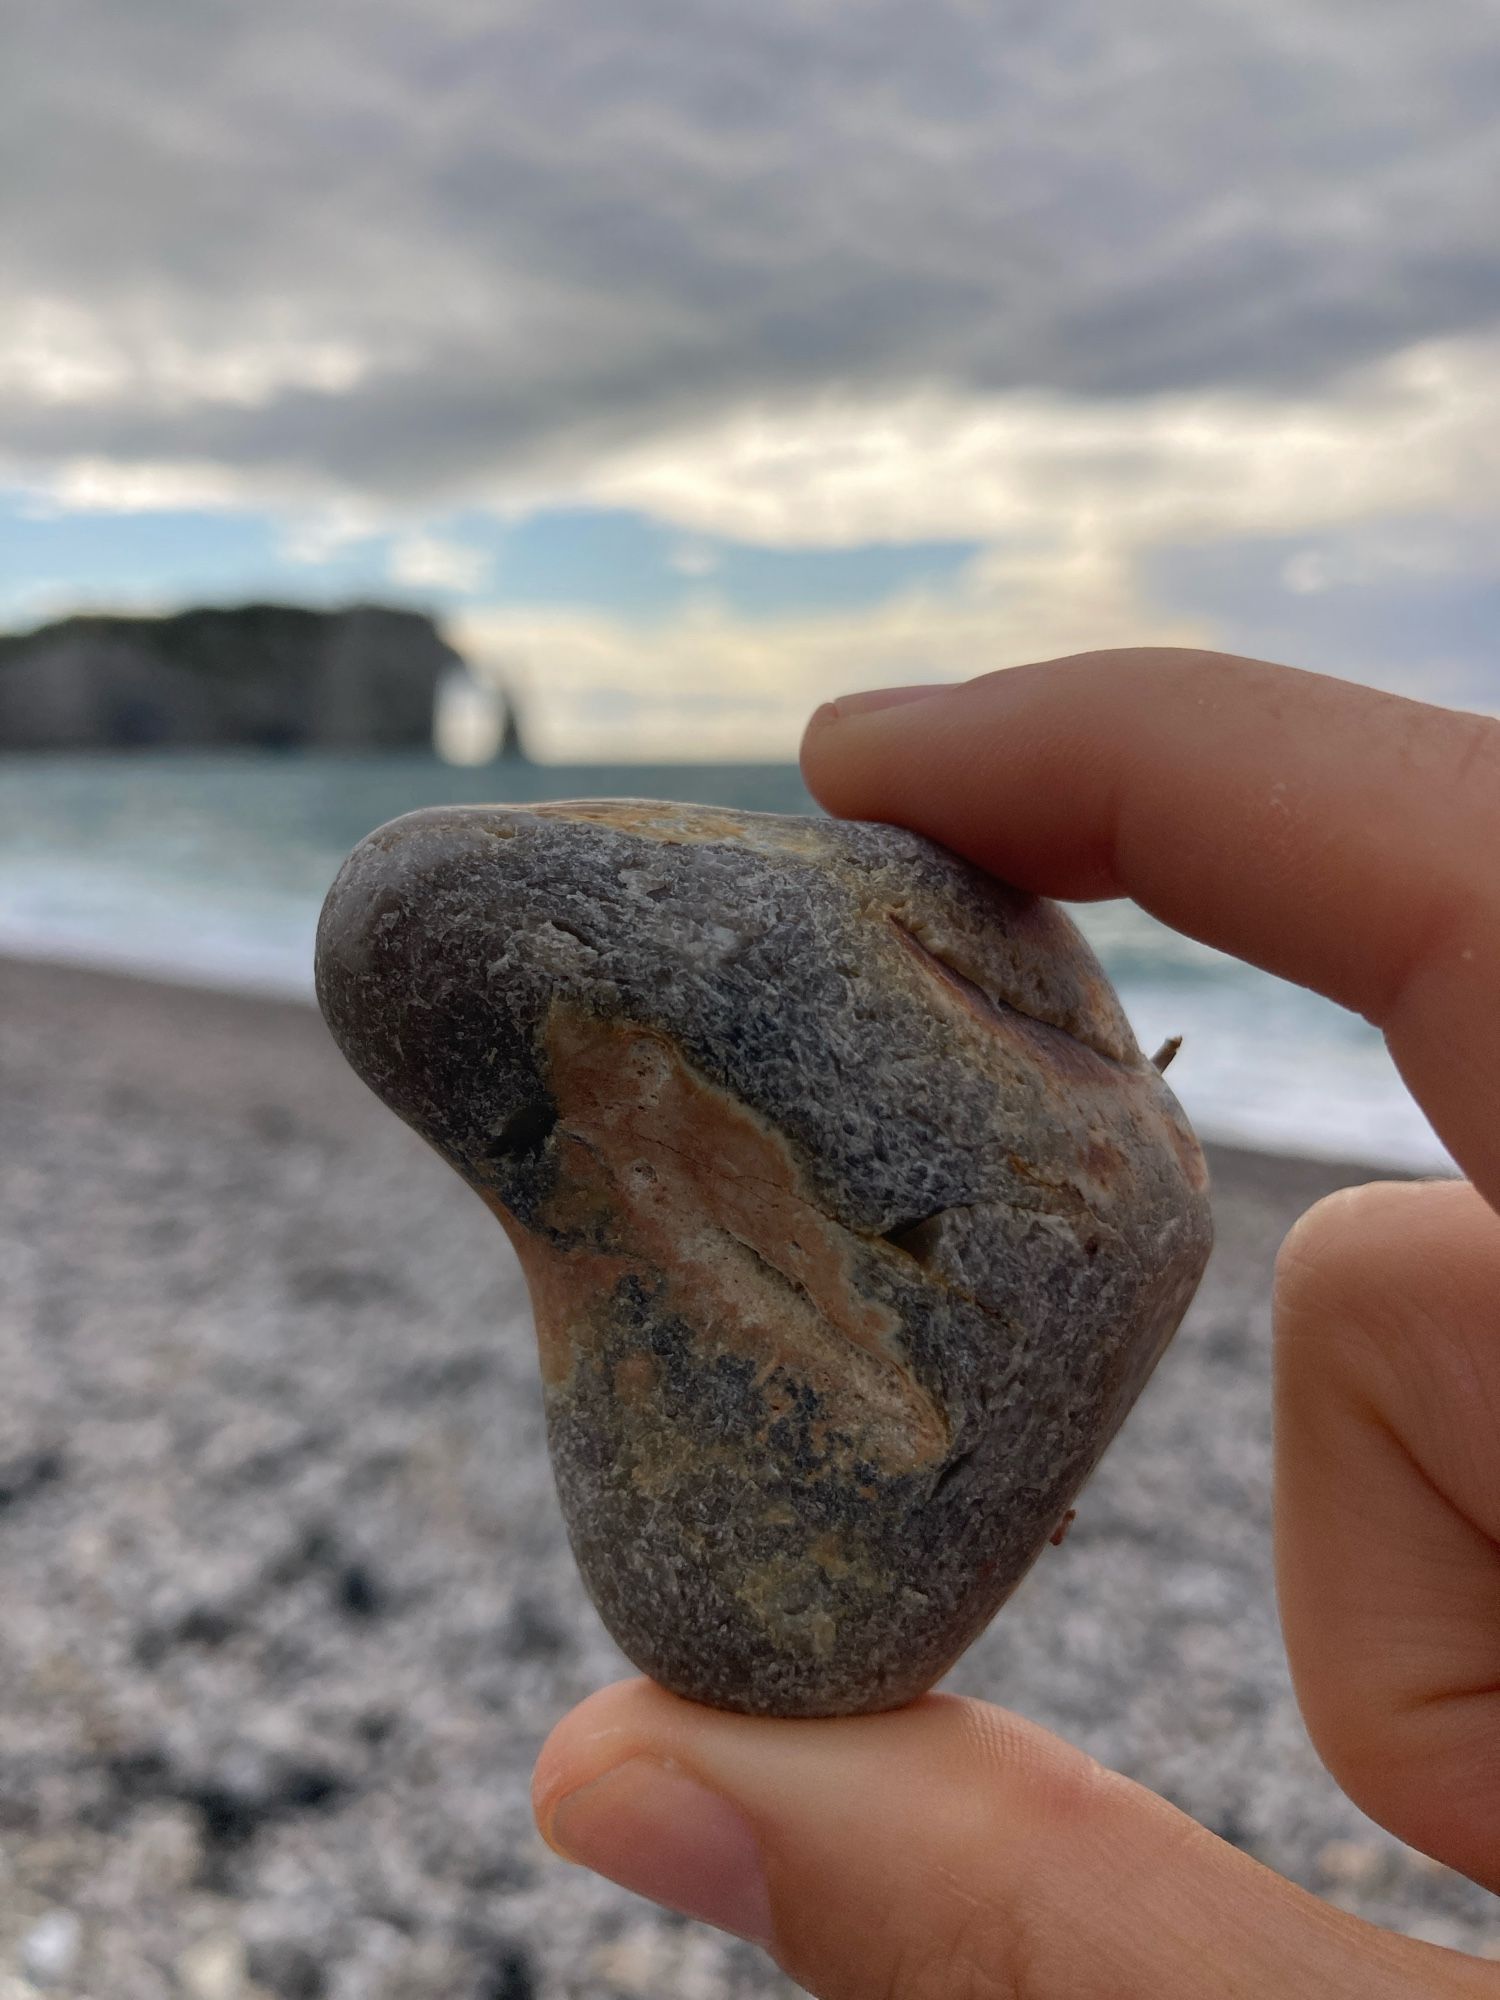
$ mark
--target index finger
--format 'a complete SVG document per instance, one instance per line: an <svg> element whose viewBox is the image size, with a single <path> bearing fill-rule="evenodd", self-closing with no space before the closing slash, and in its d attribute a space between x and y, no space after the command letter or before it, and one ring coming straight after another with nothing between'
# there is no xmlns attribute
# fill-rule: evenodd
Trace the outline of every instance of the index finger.
<svg viewBox="0 0 1500 2000"><path fill-rule="evenodd" d="M1332 997L1382 1027L1397 1066L1462 1169L1496 1203L1500 1189L1500 722L1288 668L1212 654L1147 649L1093 654L998 672L900 705L876 707L857 696L819 711L802 746L807 784L831 812L912 826L1024 889L1075 900L1127 895L1172 927Z"/></svg>

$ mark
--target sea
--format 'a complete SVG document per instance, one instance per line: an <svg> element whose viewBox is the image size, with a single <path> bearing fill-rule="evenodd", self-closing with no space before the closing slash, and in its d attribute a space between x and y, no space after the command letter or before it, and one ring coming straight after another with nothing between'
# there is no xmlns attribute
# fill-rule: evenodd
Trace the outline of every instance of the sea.
<svg viewBox="0 0 1500 2000"><path fill-rule="evenodd" d="M365 832L399 813L424 805L489 800L523 803L546 798L653 797L780 812L815 811L794 767L769 765L538 765L516 758L476 769L450 766L429 755L132 754L0 757L0 952L312 1001L312 941L320 901L344 854ZM1435 1172L1452 1171L1452 1163L1398 1076L1376 1030L1333 1004L1170 931L1127 902L1074 906L1071 912L1102 958L1147 1051L1174 1034L1184 1038L1169 1080L1201 1135L1271 1150Z"/></svg>

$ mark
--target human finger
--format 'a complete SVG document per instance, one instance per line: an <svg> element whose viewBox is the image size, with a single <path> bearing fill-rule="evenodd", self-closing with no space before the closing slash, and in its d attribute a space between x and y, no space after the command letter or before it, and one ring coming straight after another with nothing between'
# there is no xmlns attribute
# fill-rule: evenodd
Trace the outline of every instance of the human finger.
<svg viewBox="0 0 1500 2000"><path fill-rule="evenodd" d="M1070 899L1128 895L1173 927L1329 995L1383 1027L1397 1064L1455 1157L1491 1200L1500 1199L1500 1068L1493 1028L1500 987L1500 722L1261 662L1167 649L1095 654L1001 671L897 706L871 706L869 696L829 705L808 727L802 767L812 791L836 814L896 821L928 834L1023 888Z"/></svg>
<svg viewBox="0 0 1500 2000"><path fill-rule="evenodd" d="M1494 1889L1500 1889L1500 1460L1500 1217L1464 1182L1378 1183L1330 1196L1294 1226L1279 1258L1276 1294L1276 1528L1279 1597L1294 1681L1310 1734L1336 1779L1364 1810L1407 1841Z"/></svg>
<svg viewBox="0 0 1500 2000"><path fill-rule="evenodd" d="M797 1982L830 2000L1201 2000L1209 1994L1268 2000L1496 2000L1500 1980L1469 1959L1378 1931L1294 1888L1154 1796L1017 1717L979 1703L932 1695L895 1714L820 1722L781 1722L717 1713L636 1681L602 1691L565 1718L543 1750L534 1787L540 1827L559 1851L656 1900L765 1944Z"/></svg>

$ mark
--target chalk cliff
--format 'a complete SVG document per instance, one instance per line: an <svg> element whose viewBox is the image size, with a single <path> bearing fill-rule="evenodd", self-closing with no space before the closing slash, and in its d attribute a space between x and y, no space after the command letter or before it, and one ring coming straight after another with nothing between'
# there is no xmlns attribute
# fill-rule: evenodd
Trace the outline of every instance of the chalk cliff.
<svg viewBox="0 0 1500 2000"><path fill-rule="evenodd" d="M223 609L194 609L163 617L76 616L19 636L0 637L0 750L204 746L390 749L428 743L439 677L459 660L429 619L415 612L364 605L329 612L270 603Z"/></svg>

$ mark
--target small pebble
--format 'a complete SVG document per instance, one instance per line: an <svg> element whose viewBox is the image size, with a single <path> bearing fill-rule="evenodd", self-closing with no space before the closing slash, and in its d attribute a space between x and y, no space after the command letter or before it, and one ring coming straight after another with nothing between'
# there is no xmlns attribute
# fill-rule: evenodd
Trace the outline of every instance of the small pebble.
<svg viewBox="0 0 1500 2000"><path fill-rule="evenodd" d="M83 1928L79 1917L71 1910L57 1909L49 1912L34 1923L21 1941L20 1954L22 1969L31 1980L43 1986L55 1985L67 1980L77 1965L83 1942Z"/></svg>
<svg viewBox="0 0 1500 2000"><path fill-rule="evenodd" d="M642 1923L631 1928L592 1955L592 1969L611 1991L634 2000L657 2000L669 1993L673 2000L727 2000L731 1989L726 1980L723 1957L718 1942L697 1927L667 1930L655 1923Z"/></svg>
<svg viewBox="0 0 1500 2000"><path fill-rule="evenodd" d="M1347 1839L1329 1841L1317 1852L1316 1865L1320 1877L1329 1887L1351 1890L1370 1889L1388 1873L1390 1857L1387 1850L1378 1844Z"/></svg>
<svg viewBox="0 0 1500 2000"><path fill-rule="evenodd" d="M245 2000L249 1984L245 1946L236 1932L218 1931L199 1939L178 1957L174 1969L180 1992L190 2000Z"/></svg>

